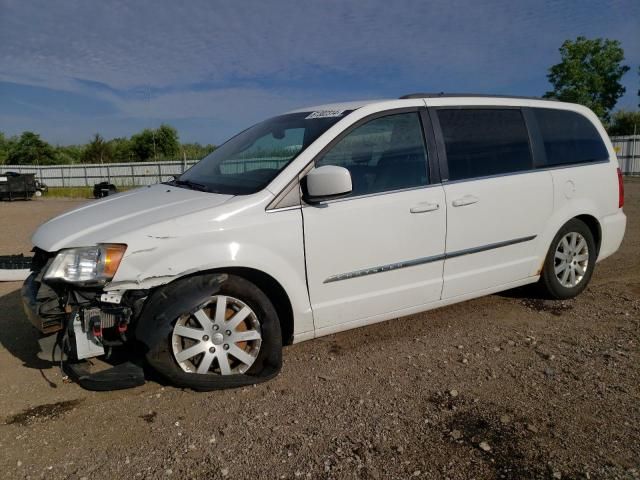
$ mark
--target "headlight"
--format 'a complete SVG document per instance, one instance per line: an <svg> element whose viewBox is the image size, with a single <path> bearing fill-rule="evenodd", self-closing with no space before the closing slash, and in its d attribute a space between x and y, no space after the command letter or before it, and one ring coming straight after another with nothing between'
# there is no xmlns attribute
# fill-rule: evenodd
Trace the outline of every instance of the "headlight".
<svg viewBox="0 0 640 480"><path fill-rule="evenodd" d="M96 246L66 249L59 252L44 275L44 280L62 280L73 283L103 284L112 279L115 274L122 259L127 246L123 244L101 244Z"/></svg>

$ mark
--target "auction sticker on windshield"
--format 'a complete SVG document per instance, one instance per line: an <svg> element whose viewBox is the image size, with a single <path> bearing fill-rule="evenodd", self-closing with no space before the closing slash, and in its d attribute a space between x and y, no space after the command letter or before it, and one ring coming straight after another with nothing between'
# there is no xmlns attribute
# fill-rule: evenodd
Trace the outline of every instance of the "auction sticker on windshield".
<svg viewBox="0 0 640 480"><path fill-rule="evenodd" d="M313 112L304 119L308 119L329 118L335 117L339 117L343 115L344 111L345 110L320 110L322 111L317 111Z"/></svg>

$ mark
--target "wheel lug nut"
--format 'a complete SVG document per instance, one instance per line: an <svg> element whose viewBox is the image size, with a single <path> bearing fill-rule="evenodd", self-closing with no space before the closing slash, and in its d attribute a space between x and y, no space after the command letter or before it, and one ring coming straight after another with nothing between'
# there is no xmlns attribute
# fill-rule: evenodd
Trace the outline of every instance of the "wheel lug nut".
<svg viewBox="0 0 640 480"><path fill-rule="evenodd" d="M203 341L207 341L209 340L209 336L208 335L204 335L202 338Z"/></svg>
<svg viewBox="0 0 640 480"><path fill-rule="evenodd" d="M228 350L229 349L229 345L228 344L224 344L224 347L223 345L224 350Z"/></svg>
<svg viewBox="0 0 640 480"><path fill-rule="evenodd" d="M230 336L232 332L230 330L226 330L225 335Z"/></svg>
<svg viewBox="0 0 640 480"><path fill-rule="evenodd" d="M218 329L219 331L219 327L218 325L214 325L213 328L213 329L217 331Z"/></svg>
<svg viewBox="0 0 640 480"><path fill-rule="evenodd" d="M215 347L210 347L209 350L210 353L215 353L216 350Z"/></svg>

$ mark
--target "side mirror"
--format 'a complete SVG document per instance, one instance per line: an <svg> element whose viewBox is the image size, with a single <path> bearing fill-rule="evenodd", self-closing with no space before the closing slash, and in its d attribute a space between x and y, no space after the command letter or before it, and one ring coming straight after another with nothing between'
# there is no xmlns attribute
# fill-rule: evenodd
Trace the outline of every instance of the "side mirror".
<svg viewBox="0 0 640 480"><path fill-rule="evenodd" d="M352 192L352 182L350 172L345 167L328 165L315 168L308 173L304 178L302 182L302 187L303 199L306 203L313 204L347 195Z"/></svg>

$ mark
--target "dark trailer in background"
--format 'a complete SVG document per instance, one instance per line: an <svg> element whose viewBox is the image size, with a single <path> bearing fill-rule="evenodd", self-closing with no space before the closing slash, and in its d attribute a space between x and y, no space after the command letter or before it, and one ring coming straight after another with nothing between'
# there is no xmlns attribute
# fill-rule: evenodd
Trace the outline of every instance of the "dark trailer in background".
<svg viewBox="0 0 640 480"><path fill-rule="evenodd" d="M4 200L25 199L31 199L37 190L35 175L31 173L27 174L21 174L14 172L7 172L3 173L0 173L0 199Z"/></svg>

